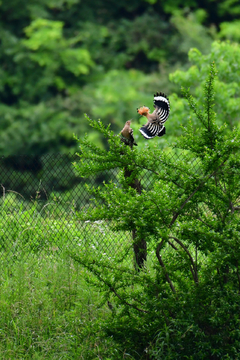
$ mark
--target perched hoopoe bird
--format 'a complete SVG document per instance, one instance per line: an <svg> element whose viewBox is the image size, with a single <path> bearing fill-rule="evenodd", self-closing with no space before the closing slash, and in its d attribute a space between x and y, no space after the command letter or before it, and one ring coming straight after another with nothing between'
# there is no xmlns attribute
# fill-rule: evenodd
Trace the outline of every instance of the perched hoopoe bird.
<svg viewBox="0 0 240 360"><path fill-rule="evenodd" d="M131 122L131 120L127 120L129 121L126 121L125 125L122 130L121 133L121 134L124 139L122 140L126 143L125 144L132 146L131 147L134 145L137 146L137 145L134 139L133 134L133 130L130 126Z"/></svg>
<svg viewBox="0 0 240 360"><path fill-rule="evenodd" d="M161 92L154 94L154 106L155 110L150 115L150 109L144 105L136 110L141 115L147 117L148 122L139 129L139 130L143 136L147 139L151 139L157 136L162 136L166 133L164 124L168 118L170 110L170 104L169 100L166 95Z"/></svg>

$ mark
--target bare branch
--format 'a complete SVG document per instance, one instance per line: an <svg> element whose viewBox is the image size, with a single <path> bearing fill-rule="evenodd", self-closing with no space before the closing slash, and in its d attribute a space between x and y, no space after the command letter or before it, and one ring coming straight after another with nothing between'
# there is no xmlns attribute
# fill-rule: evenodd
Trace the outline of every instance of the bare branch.
<svg viewBox="0 0 240 360"><path fill-rule="evenodd" d="M168 242L173 249L177 251L178 249L172 242L171 243L169 239Z"/></svg>
<svg viewBox="0 0 240 360"><path fill-rule="evenodd" d="M1 183L1 186L3 190L3 200L5 200L5 194L6 196L5 188Z"/></svg>
<svg viewBox="0 0 240 360"><path fill-rule="evenodd" d="M16 194L19 195L24 199L24 197L19 193L13 190L7 190L7 192L11 192Z"/></svg>
<svg viewBox="0 0 240 360"><path fill-rule="evenodd" d="M143 309L137 308L139 307L134 304L132 304L127 301L120 296L112 285L106 280L102 277L101 273L97 269L92 267L91 264L88 264L81 262L80 258L77 256L73 256L73 257L76 261L80 263L93 273L98 279L100 281L106 285L109 289L112 292L126 305L127 305L135 309L140 312L147 313L149 313L149 311Z"/></svg>
<svg viewBox="0 0 240 360"><path fill-rule="evenodd" d="M201 218L200 215L192 215L184 214L185 217L188 217L193 218L197 220L198 220L211 229L215 230L214 229L214 227L210 225Z"/></svg>
<svg viewBox="0 0 240 360"><path fill-rule="evenodd" d="M185 245L177 238L173 236L171 236L168 238L174 239L184 250L187 254L191 262L192 266L192 268L190 265L190 269L192 273L194 282L195 282L197 285L199 281L198 278L197 267L189 251Z"/></svg>
<svg viewBox="0 0 240 360"><path fill-rule="evenodd" d="M233 208L234 212L236 210L240 211L240 207L238 206L234 207Z"/></svg>
<svg viewBox="0 0 240 360"><path fill-rule="evenodd" d="M173 292L176 293L175 287L174 287L166 270L166 268L161 257L160 253L159 253L164 241L163 239L158 245L156 251L156 255L159 262L163 269L165 277L166 277L166 279L170 286Z"/></svg>
<svg viewBox="0 0 240 360"><path fill-rule="evenodd" d="M139 312L148 313L149 313L149 311L141 309L136 306L135 305L128 302L121 297L116 291L113 287L109 287L109 288L122 302L131 307L139 311ZM108 287L109 285L105 283ZM102 281L104 282L103 278Z"/></svg>

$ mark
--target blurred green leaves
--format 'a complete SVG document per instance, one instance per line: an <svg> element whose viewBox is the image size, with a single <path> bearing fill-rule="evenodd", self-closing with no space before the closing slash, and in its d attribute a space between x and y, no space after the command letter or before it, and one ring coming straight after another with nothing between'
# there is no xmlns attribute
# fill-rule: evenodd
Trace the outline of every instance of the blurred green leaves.
<svg viewBox="0 0 240 360"><path fill-rule="evenodd" d="M240 20L234 20L236 21L228 22L224 22L220 24L220 31L218 35L220 39L226 39L239 42L240 38Z"/></svg>
<svg viewBox="0 0 240 360"><path fill-rule="evenodd" d="M35 19L29 26L25 28L25 32L28 37L28 39L23 40L23 44L29 49L34 52L30 54L30 58L41 66L46 66L50 68L54 71L58 70L63 65L67 70L71 72L76 76L89 73L89 68L94 65L88 50L80 47L73 47L78 45L80 40L79 36L68 39L64 38L63 33L63 22L44 19Z"/></svg>
<svg viewBox="0 0 240 360"><path fill-rule="evenodd" d="M36 0L32 2L24 2L17 0L11 0L0 3L0 30L1 42L0 55L1 65L0 74L0 98L1 106L0 129L0 152L4 155L26 152L31 153L39 153L53 151L75 151L77 146L75 140L70 140L73 133L82 137L89 128L84 116L85 112L92 118L101 118L104 124L111 123L114 131L118 134L126 120L133 119L133 127L140 146L145 146L145 141L138 134L138 129L143 120L136 115L136 108L144 104L151 107L153 92L164 91L171 99L171 119L168 123L167 134L160 142L161 146L167 146L167 139L172 143L181 132L180 125L185 120L184 103L179 96L181 86L196 87L196 92L200 91L199 85L206 74L204 62L209 63L215 58L217 68L225 71L225 76L220 85L221 90L217 96L222 97L218 104L223 103L226 94L225 118L234 125L239 109L238 102L237 75L235 80L231 79L235 65L235 74L238 73L238 48L236 44L236 53L231 50L233 45L225 45L225 55L222 48L215 43L210 53L212 40L218 38L238 40L238 4L233 0L235 19L231 18L233 8L228 8L230 2L224 1L216 5L214 17L211 11L212 2L208 1L200 7L195 0L173 1L163 3L153 0L135 0L130 3L126 0L121 2L93 0L86 2L75 0L58 1ZM104 144L104 140L98 138L93 128L91 138ZM174 71L173 82L169 83L168 74ZM189 59L195 64L189 68ZM182 70L190 69L182 75ZM221 30L217 35L218 24ZM179 95L170 95L174 91ZM191 50L187 57L190 48L199 50ZM149 146L154 146L155 140Z"/></svg>
<svg viewBox="0 0 240 360"><path fill-rule="evenodd" d="M240 95L239 85L240 77L240 45L236 43L214 41L212 44L210 54L204 55L198 50L193 48L189 52L189 58L193 65L186 72L179 70L170 75L170 80L182 87L190 88L192 93L195 98L198 98L198 103L201 109L204 99L204 93L203 91L205 78L209 70L209 64L214 61L217 71L217 78L215 84L215 88L217 89L215 97L215 103L218 114L216 121L220 125L226 123L232 128L235 126L239 127ZM186 123L187 116L182 111L182 125ZM196 127L198 123L196 118L193 116L193 121Z"/></svg>

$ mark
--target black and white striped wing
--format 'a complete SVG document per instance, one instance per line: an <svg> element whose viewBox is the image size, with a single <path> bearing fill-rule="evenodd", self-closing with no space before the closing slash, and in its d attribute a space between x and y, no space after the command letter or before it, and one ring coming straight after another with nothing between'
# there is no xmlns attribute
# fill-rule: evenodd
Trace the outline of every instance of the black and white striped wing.
<svg viewBox="0 0 240 360"><path fill-rule="evenodd" d="M142 126L139 130L144 137L144 138L149 139L151 139L155 137L156 136L162 136L166 133L165 128L163 125L158 125L150 123L145 124L147 125Z"/></svg>
<svg viewBox="0 0 240 360"><path fill-rule="evenodd" d="M133 130L134 129L130 128L129 135L129 139L131 143L134 143L135 139L134 141Z"/></svg>
<svg viewBox="0 0 240 360"><path fill-rule="evenodd" d="M155 112L156 112L159 119L160 123L161 124L165 123L168 118L170 110L170 104L169 100L166 96L166 95L160 92L161 93L158 93L154 94L154 102Z"/></svg>

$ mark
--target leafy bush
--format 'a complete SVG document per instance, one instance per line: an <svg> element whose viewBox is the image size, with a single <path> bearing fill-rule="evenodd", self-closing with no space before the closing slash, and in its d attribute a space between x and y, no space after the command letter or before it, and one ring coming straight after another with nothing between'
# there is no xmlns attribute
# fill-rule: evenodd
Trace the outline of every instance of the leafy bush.
<svg viewBox="0 0 240 360"><path fill-rule="evenodd" d="M99 121L89 120L90 125L102 133L108 140L109 150L101 150L87 138L79 140L81 159L74 166L81 176L86 177L106 169L119 168L119 183L106 183L103 189L97 188L91 190L95 200L95 207L79 212L79 220L107 220L111 229L115 231L133 231L132 247L139 245L139 250L145 251L144 242L148 248L146 260L137 266L131 270L122 262L124 255L118 259L99 259L96 253L86 257L72 254L73 258L90 270L95 277L92 282L105 293L111 304L113 318L102 325L106 334L111 336L127 355L136 359L144 358L161 359L235 359L240 348L239 317L239 291L240 287L239 264L239 227L240 131L236 128L231 130L214 111L214 83L217 79L215 65L212 62L203 88L204 94L200 94L200 107L187 90L183 88L183 94L188 101L196 121L189 120L183 129L183 134L172 148L164 151L157 147L147 146L142 150L137 148L131 149ZM148 189L138 189L134 184L139 183L142 175L146 170L154 181ZM199 79L202 74L200 70L194 78Z"/></svg>

